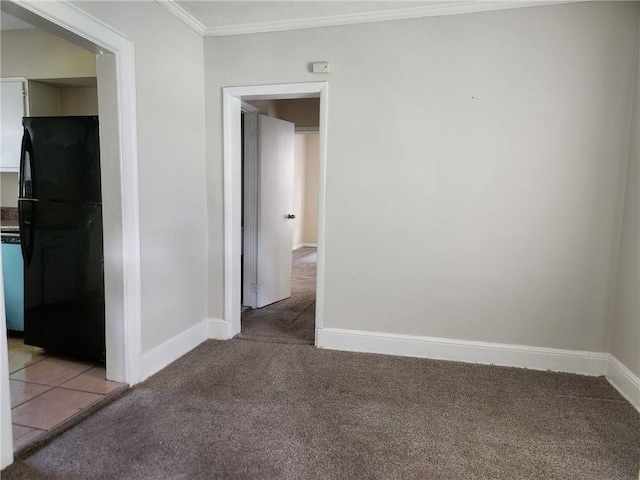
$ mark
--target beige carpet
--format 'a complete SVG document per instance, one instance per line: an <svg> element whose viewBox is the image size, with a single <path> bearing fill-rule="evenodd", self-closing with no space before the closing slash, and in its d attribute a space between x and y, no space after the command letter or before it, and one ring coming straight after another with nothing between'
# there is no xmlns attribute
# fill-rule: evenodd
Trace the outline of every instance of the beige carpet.
<svg viewBox="0 0 640 480"><path fill-rule="evenodd" d="M315 248L304 247L293 251L292 268L292 297L259 309L248 310L243 313L241 333L236 337L246 340L266 342L305 344L314 344L315 326L315 308L317 252Z"/></svg>
<svg viewBox="0 0 640 480"><path fill-rule="evenodd" d="M2 472L2 479L65 480L121 479L125 480L274 479L311 480L320 479L523 480L634 480L640 465L640 414L603 378L409 358L322 350L309 346L231 340L225 341L208 341L32 455Z"/></svg>

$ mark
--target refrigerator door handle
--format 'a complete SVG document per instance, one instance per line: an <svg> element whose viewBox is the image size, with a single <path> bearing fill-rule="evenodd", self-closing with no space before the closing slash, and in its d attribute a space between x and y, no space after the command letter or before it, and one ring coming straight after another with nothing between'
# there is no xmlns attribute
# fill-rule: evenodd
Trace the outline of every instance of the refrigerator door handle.
<svg viewBox="0 0 640 480"><path fill-rule="evenodd" d="M34 230L33 227L33 203L29 201L19 201L19 224L21 247L25 268L30 266L33 249Z"/></svg>
<svg viewBox="0 0 640 480"><path fill-rule="evenodd" d="M19 192L20 198L35 198L33 175L33 147L28 128L24 128L21 150L20 169Z"/></svg>

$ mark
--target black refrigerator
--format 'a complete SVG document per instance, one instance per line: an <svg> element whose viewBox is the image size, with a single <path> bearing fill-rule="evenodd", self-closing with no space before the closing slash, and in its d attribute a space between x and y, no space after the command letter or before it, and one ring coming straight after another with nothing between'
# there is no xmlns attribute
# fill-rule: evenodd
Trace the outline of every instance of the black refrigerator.
<svg viewBox="0 0 640 480"><path fill-rule="evenodd" d="M103 233L98 120L96 116L78 117L25 117L21 156L19 197L19 220L24 269L24 343L41 347L52 353L104 361L105 349L104 280L103 271Z"/></svg>

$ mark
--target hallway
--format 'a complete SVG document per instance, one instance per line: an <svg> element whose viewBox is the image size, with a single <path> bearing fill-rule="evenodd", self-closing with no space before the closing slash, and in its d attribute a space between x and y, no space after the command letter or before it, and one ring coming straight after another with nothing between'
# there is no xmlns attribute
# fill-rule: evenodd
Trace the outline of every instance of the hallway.
<svg viewBox="0 0 640 480"><path fill-rule="evenodd" d="M259 309L249 309L242 313L242 331L235 337L240 339L261 342L314 345L315 328L317 248L305 247L293 251L292 272L292 293L291 297Z"/></svg>

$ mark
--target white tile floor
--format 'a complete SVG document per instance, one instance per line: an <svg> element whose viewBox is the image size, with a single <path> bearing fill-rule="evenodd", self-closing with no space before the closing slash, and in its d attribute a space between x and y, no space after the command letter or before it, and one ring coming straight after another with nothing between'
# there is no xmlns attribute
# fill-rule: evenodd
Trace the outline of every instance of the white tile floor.
<svg viewBox="0 0 640 480"><path fill-rule="evenodd" d="M46 354L41 348L24 345L22 338L8 338L9 354L10 382L14 449L20 448L79 412L83 409L99 401L122 384L105 380L106 373L104 367L87 362L54 357Z"/></svg>

